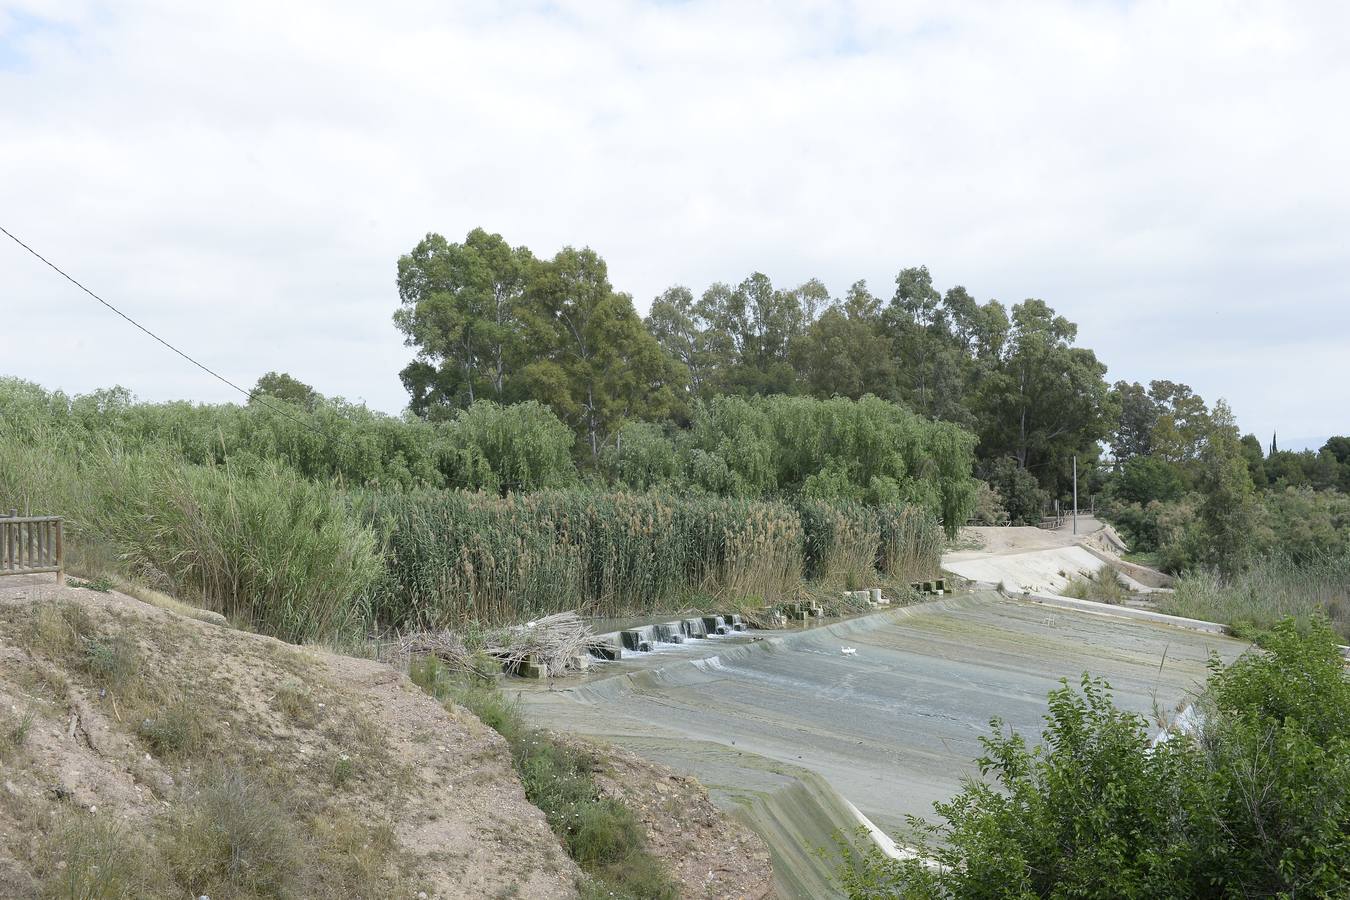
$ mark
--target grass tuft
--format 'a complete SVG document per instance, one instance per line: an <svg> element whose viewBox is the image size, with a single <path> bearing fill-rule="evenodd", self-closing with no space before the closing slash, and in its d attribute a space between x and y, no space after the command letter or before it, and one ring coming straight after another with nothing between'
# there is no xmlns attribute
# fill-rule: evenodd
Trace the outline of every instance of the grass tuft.
<svg viewBox="0 0 1350 900"><path fill-rule="evenodd" d="M304 845L289 813L274 800L272 791L239 769L221 769L210 772L191 795L176 805L175 814L169 823L164 855L175 881L194 896L232 896L287 897L294 894L296 875L305 869Z"/></svg>

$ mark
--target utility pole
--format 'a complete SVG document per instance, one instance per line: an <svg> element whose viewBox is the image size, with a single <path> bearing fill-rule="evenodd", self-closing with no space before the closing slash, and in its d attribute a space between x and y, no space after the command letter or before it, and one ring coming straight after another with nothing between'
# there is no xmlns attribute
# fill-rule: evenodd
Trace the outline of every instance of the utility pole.
<svg viewBox="0 0 1350 900"><path fill-rule="evenodd" d="M1073 458L1073 534L1077 535L1078 499L1076 453Z"/></svg>

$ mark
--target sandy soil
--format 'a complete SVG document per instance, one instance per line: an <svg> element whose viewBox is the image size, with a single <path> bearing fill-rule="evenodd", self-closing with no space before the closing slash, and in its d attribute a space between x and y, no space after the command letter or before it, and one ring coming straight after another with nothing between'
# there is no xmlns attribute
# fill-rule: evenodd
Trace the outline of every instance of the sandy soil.
<svg viewBox="0 0 1350 900"><path fill-rule="evenodd" d="M28 638L44 608L78 605L101 634L124 632L136 641L142 677L190 694L205 712L207 737L222 759L284 785L297 807L326 822L355 822L361 827L389 824L396 839L384 896L477 898L495 896L542 898L575 896L576 867L565 855L538 809L526 800L501 737L466 712L449 712L388 666L305 648L187 618L122 595L54 585L50 576L0 578L0 711L13 717L34 713L26 738L0 765L0 897L37 895L43 824L57 815L98 816L143 831L174 804L204 761L176 761L149 753L114 695L99 690L77 667ZM343 755L352 763L353 776L338 787L330 773ZM292 706L279 708L282 685L291 691ZM337 896L330 891L302 890L302 896Z"/></svg>

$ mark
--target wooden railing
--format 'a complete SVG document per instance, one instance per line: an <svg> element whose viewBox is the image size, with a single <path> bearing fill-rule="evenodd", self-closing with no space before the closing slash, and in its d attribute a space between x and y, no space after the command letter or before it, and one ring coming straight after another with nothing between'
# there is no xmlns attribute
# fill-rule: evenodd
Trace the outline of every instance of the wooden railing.
<svg viewBox="0 0 1350 900"><path fill-rule="evenodd" d="M63 555L63 518L55 516L19 517L14 509L7 515L0 514L0 575L47 573L56 573L58 583L64 582Z"/></svg>

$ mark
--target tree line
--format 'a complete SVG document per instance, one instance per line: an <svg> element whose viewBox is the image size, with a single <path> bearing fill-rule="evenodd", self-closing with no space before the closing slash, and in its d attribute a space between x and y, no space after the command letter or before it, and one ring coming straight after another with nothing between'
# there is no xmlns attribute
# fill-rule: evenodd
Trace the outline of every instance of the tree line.
<svg viewBox="0 0 1350 900"><path fill-rule="evenodd" d="M548 259L478 228L458 244L431 233L398 261L396 322L416 356L401 373L414 414L432 421L453 417L485 398L504 405L533 400L550 409L572 432L581 468L639 485L667 480L738 494L760 482L746 467L793 466L803 444L778 425L754 420L770 407L779 418L793 400L858 401L878 423L902 409L945 428L954 448L964 433L973 454L972 473L985 483L976 498L947 503L948 515L967 507L979 521L1035 522L1056 498L1068 499L1075 455L1084 489L1099 498L1135 542L1173 571L1204 564L1231 571L1273 546L1291 542L1335 552L1350 532L1341 497L1350 487L1350 438L1334 437L1318 452L1264 451L1257 437L1239 434L1233 412L1222 400L1211 407L1187 385L1167 380L1110 383L1095 352L1076 343L1078 327L1038 298L1011 304L978 299L961 284L940 290L926 266L901 268L886 296L859 279L837 298L816 278L788 288L755 271L737 283L717 282L700 291L676 284L653 299L647 317L638 317L632 297L611 286L604 261L593 249L566 247ZM856 464L836 493L864 501L895 494L882 479L874 487ZM828 464L789 483L821 491L838 472ZM720 461L711 464L707 436L711 423L722 422Z"/></svg>
<svg viewBox="0 0 1350 900"><path fill-rule="evenodd" d="M757 271L736 284L717 282L699 293L676 285L655 298L645 319L638 316L631 296L612 288L603 259L590 248L566 247L547 260L477 228L459 244L431 233L398 261L399 306L394 319L416 356L401 373L413 413L431 419L447 417L483 398L506 404L532 399L547 405L574 431L582 454L597 465L629 423L645 420L687 429L701 407L723 397L793 396L858 400L869 395L974 434L983 468L1011 465L1057 494L1066 481L1074 454L1091 459L1116 420L1116 401L1094 352L1075 345L1077 327L1040 300L1031 298L1008 308L995 299L980 303L961 285L940 292L926 267L902 269L889 298L877 297L863 280L836 299L818 279L785 289Z"/></svg>
<svg viewBox="0 0 1350 900"><path fill-rule="evenodd" d="M1148 384L1117 382L1112 390L1119 402L1119 420L1109 439L1115 453L1114 464L1094 476L1093 487L1100 492L1106 513L1123 529L1133 548L1153 554L1158 565L1174 573L1206 565L1230 576L1246 568L1254 560L1274 554L1302 564L1350 554L1350 437L1332 437L1317 451L1281 451L1274 435L1267 450L1253 434L1240 435L1231 409L1221 400L1211 407L1187 385L1157 379Z"/></svg>

